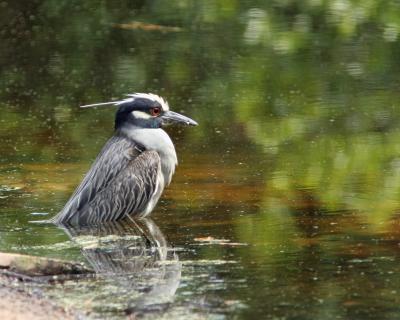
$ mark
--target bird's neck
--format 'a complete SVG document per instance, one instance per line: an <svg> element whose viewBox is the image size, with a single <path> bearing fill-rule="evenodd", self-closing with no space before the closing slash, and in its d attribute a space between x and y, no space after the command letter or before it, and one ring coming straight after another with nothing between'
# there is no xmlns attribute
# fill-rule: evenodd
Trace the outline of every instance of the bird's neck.
<svg viewBox="0 0 400 320"><path fill-rule="evenodd" d="M161 160L161 164L162 170L166 184L170 184L169 183L175 170L175 166L177 165L177 157L175 149L173 144L169 136L163 129L159 128L154 129L152 128L144 128L129 124L124 126L118 130L120 134L131 140L144 146L146 150L152 150L156 151L159 155Z"/></svg>

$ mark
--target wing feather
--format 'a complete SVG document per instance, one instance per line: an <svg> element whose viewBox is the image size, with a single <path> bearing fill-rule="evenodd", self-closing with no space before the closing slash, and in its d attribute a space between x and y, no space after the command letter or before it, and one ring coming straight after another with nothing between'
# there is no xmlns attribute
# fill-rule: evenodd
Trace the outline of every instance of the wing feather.
<svg viewBox="0 0 400 320"><path fill-rule="evenodd" d="M75 214L69 222L73 224L89 224L110 221L115 221L132 214L139 214L145 210L147 205L154 193L156 188L157 178L160 167L160 159L158 153L154 151L145 151L133 161L105 188L98 193L94 198ZM143 190L149 190L144 193Z"/></svg>
<svg viewBox="0 0 400 320"><path fill-rule="evenodd" d="M81 183L75 191L63 209L53 220L53 222L60 223L72 222L77 223L85 223L85 220L93 220L104 221L117 220L124 217L124 210L130 213L141 208L146 201L142 191L146 190L145 194L148 195L152 190L149 184L153 183L154 189L160 162L158 154L154 151L143 151L143 147L130 140L122 136L116 135L111 138L105 145ZM99 218L94 217L96 211L98 215L102 212Z"/></svg>

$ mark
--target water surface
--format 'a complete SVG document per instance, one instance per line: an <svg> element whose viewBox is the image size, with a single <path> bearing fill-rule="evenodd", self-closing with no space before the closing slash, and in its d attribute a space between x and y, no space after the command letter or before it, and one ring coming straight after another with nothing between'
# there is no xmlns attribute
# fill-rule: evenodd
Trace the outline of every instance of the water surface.
<svg viewBox="0 0 400 320"><path fill-rule="evenodd" d="M110 3L44 0L40 2L1 2L0 40L0 250L83 261L100 273L98 278L82 281L72 281L43 291L63 305L76 306L95 317L123 317L128 314L154 318L161 318L316 319L395 319L399 318L400 266L400 170L399 53L400 9L397 2L345 1L233 1L121 1ZM197 128L168 128L178 153L179 166L172 182L148 221L92 230L63 230L52 226L29 223L56 214L62 207L112 132L114 109L108 108L79 110L79 105L117 99L130 92L152 92L165 96L173 110L186 114L200 123Z"/></svg>

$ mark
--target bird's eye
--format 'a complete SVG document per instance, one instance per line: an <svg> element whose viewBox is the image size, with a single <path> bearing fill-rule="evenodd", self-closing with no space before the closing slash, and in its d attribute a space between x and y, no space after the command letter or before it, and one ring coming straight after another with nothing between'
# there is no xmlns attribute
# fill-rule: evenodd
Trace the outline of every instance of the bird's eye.
<svg viewBox="0 0 400 320"><path fill-rule="evenodd" d="M150 108L150 112L152 116L159 116L161 112L161 108L157 107L155 107L151 109Z"/></svg>

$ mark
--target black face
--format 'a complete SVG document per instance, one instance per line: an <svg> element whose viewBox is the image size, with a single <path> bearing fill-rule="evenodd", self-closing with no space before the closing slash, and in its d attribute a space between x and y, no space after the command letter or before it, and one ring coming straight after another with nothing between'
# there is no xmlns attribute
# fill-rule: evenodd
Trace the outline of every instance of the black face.
<svg viewBox="0 0 400 320"><path fill-rule="evenodd" d="M163 123L162 115L164 114L163 108L159 102L144 98L137 98L132 101L128 101L121 104L116 114L115 123L115 129L119 128L125 124L130 124L141 127L148 128L160 128Z"/></svg>

